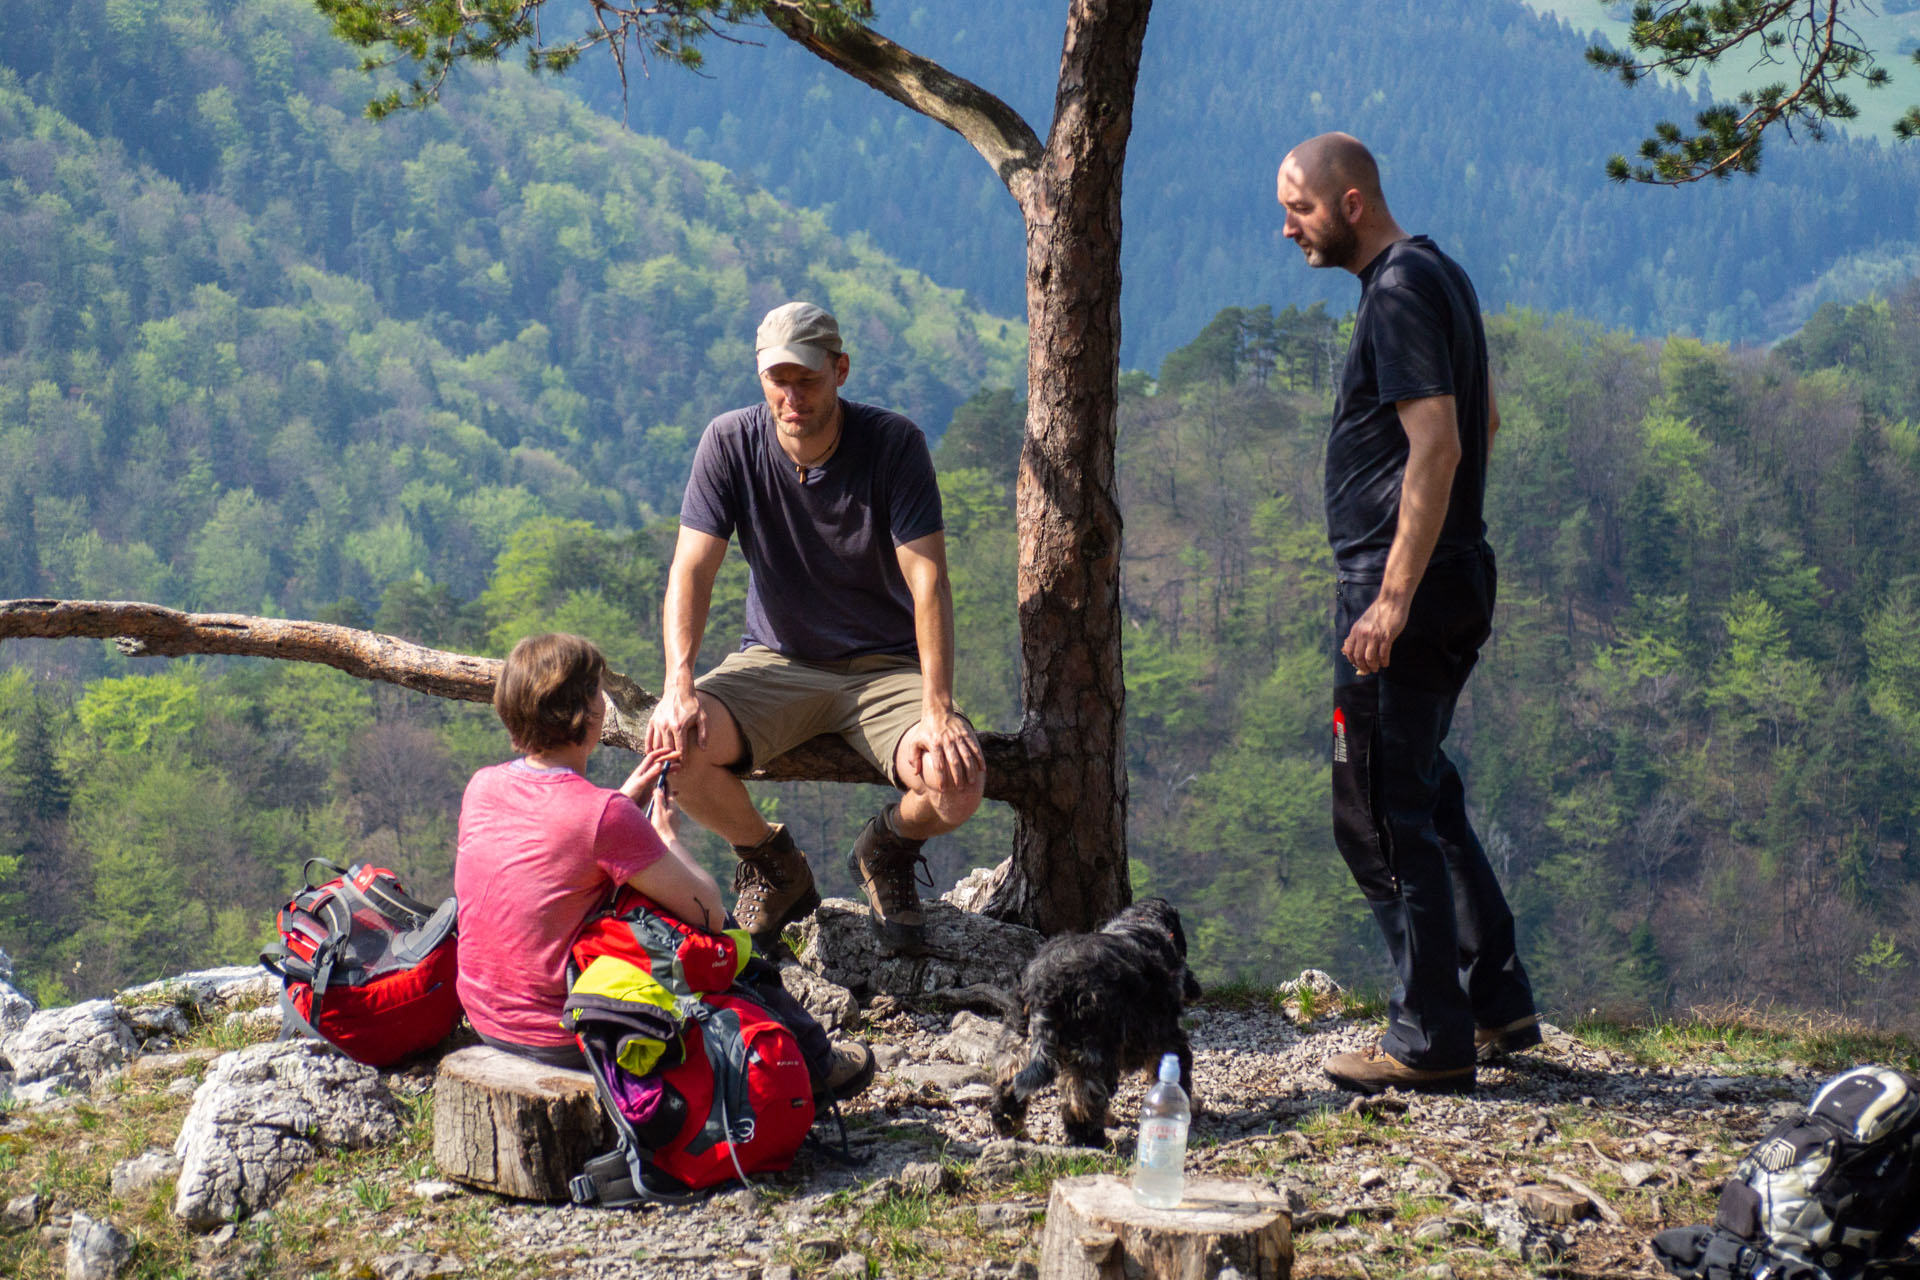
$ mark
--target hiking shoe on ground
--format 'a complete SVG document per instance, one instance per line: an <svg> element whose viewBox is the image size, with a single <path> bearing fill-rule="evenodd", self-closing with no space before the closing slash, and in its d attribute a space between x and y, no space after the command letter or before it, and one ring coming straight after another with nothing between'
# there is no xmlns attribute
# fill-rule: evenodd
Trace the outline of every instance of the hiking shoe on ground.
<svg viewBox="0 0 1920 1280"><path fill-rule="evenodd" d="M1466 1093L1474 1090L1476 1082L1475 1067L1471 1065L1447 1070L1424 1070L1405 1065L1375 1045L1362 1050L1335 1055L1322 1063L1325 1074L1341 1087L1363 1094L1375 1094L1389 1088L1431 1093Z"/></svg>
<svg viewBox="0 0 1920 1280"><path fill-rule="evenodd" d="M848 872L859 882L870 904L872 928L884 952L919 956L926 951L925 926L916 885L916 872L927 867L921 849L925 842L897 836L887 822L887 810L869 820L858 835L848 859ZM932 888L930 870L925 881Z"/></svg>
<svg viewBox="0 0 1920 1280"><path fill-rule="evenodd" d="M843 1102L848 1101L862 1093L874 1080L877 1065L874 1054L866 1044L855 1041L836 1041L831 1044L832 1054L831 1065L825 1079L815 1083L814 1094L816 1105L824 1105L829 1098Z"/></svg>
<svg viewBox="0 0 1920 1280"><path fill-rule="evenodd" d="M758 845L748 848L733 846L739 862L731 885L737 897L733 916L752 938L757 954L772 955L784 926L807 916L819 906L821 898L804 854L798 849L784 824L774 824L768 836Z"/></svg>
<svg viewBox="0 0 1920 1280"><path fill-rule="evenodd" d="M1539 1014L1535 1013L1498 1028L1476 1028L1475 1035L1476 1060L1485 1063L1539 1046L1543 1042Z"/></svg>

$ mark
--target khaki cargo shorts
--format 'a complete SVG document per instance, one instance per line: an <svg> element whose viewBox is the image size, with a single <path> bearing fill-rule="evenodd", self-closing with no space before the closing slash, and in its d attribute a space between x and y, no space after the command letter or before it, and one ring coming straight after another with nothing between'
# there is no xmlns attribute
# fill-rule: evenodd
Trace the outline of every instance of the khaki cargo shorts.
<svg viewBox="0 0 1920 1280"><path fill-rule="evenodd" d="M904 786L894 771L894 755L901 738L921 719L923 682L917 657L902 655L867 655L839 661L815 662L789 658L760 645L733 653L695 683L698 690L714 696L732 715L746 744L748 754L731 768L742 774L819 734L839 735L896 786Z"/></svg>

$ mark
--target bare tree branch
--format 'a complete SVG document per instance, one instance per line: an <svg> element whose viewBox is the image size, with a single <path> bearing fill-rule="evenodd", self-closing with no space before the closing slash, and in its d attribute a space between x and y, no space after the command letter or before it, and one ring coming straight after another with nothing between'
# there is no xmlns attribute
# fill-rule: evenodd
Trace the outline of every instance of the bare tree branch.
<svg viewBox="0 0 1920 1280"><path fill-rule="evenodd" d="M441 698L490 703L501 660L433 649L389 635L331 624L226 613L187 613L143 602L17 599L0 601L0 640L24 638L92 638L112 640L128 656L178 657L199 654L222 654L319 663L360 678L390 683ZM813 739L756 769L750 777L768 781L808 780L886 785L886 780L841 739L823 736ZM646 720L658 697L621 673L609 672L605 682L611 709L601 738L603 744L635 752L644 750ZM987 796L1017 804L1033 787L1025 745L1013 735L987 734L981 737L988 768Z"/></svg>
<svg viewBox="0 0 1920 1280"><path fill-rule="evenodd" d="M831 32L822 31L797 0L769 0L764 13L778 30L828 63L911 109L959 133L989 163L1023 209L1043 150L1040 139L1020 114L995 95L862 25L852 24Z"/></svg>

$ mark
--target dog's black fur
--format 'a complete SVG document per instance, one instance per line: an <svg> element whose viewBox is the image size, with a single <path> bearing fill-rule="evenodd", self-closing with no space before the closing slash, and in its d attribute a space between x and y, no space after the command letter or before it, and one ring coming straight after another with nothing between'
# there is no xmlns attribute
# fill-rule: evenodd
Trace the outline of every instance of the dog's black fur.
<svg viewBox="0 0 1920 1280"><path fill-rule="evenodd" d="M1030 1097L1058 1077L1062 1095L1062 1118L1069 1144L1103 1147L1110 1098L1123 1071L1156 1068L1163 1053L1178 1054L1182 1085L1192 1098L1191 1047L1180 1023L1185 1001L1202 993L1186 962L1187 943L1177 910L1162 897L1135 902L1093 934L1062 935L1046 942L1025 969L1014 1006L1007 1010L991 1109L993 1124L1005 1136L1021 1131ZM1024 1063L1017 1049L1020 1036L1026 1036Z"/></svg>

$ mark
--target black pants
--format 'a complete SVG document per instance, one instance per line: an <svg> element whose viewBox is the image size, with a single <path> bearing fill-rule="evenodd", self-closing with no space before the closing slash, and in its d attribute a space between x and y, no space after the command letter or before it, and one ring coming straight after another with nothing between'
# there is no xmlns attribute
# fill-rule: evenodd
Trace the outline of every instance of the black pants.
<svg viewBox="0 0 1920 1280"><path fill-rule="evenodd" d="M1459 695L1489 634L1497 583L1491 551L1430 566L1413 599L1407 626L1392 647L1388 667L1372 675L1361 676L1339 651L1350 629L1378 594L1379 583L1340 575L1336 598L1332 800L1335 842L1382 929L1398 981L1381 1047L1408 1066L1441 1071L1474 1063L1473 1028L1503 1026L1533 1013L1531 988L1516 951L1513 916L1466 813L1462 780L1442 748Z"/></svg>

